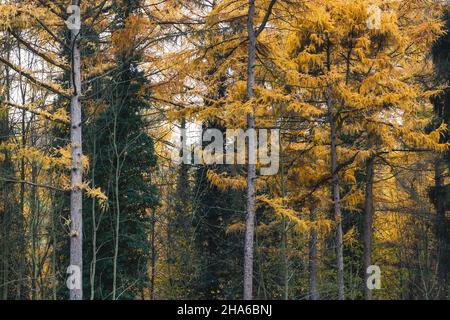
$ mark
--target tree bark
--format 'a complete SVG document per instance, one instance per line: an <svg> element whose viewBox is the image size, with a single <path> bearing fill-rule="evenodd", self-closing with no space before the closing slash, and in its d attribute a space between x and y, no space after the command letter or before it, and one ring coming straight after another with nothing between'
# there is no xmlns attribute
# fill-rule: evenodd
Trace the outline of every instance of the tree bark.
<svg viewBox="0 0 450 320"><path fill-rule="evenodd" d="M336 225L336 245L337 279L338 300L345 300L344 289L344 273L343 250L343 240L342 217L340 202L340 188L337 157L337 137L336 126L331 98L328 98L328 109L331 132L331 149L330 147L331 155L332 179L332 193L333 207Z"/></svg>
<svg viewBox="0 0 450 320"><path fill-rule="evenodd" d="M2 193L1 201L3 201L3 212L0 212L0 215L2 215L2 234L1 238L3 247L2 252L3 265L2 267L3 271L2 296L2 300L8 300L9 296L9 287L10 277L9 273L11 266L10 267L11 258L10 260L11 251L10 253L11 239L11 219L10 190L10 182L4 181L1 189ZM5 150L5 158L1 166L2 166L1 170L8 174L10 173L9 162L9 152ZM0 125L2 127L9 127L9 121L1 119L1 122L6 121ZM4 134L3 130L1 130L0 135Z"/></svg>
<svg viewBox="0 0 450 320"><path fill-rule="evenodd" d="M31 255L32 271L31 284L32 300L37 300L37 296L38 288L37 288L38 268L39 261L38 254L38 241L39 243L38 234L39 215L38 200L38 194L36 185L37 181L37 165L35 161L32 161L31 168L31 180L33 184L31 188L31 203L30 208L31 230ZM32 141L35 140L35 136L34 131L31 138Z"/></svg>
<svg viewBox="0 0 450 320"><path fill-rule="evenodd" d="M82 283L82 272L83 268L82 253L82 178L83 171L82 164L82 132L81 109L80 97L81 93L81 61L79 46L78 48L80 30L74 29L71 32L72 64L71 75L71 88L73 92L71 99L71 129L70 127L72 171L71 172L71 187L70 208L71 218L70 264L79 268L80 272L80 278L81 288L75 288L70 290L70 300L82 300L83 296ZM80 0L73 0L72 5L80 6Z"/></svg>
<svg viewBox="0 0 450 320"><path fill-rule="evenodd" d="M11 247L13 238L11 233L12 215L11 193L12 189L10 182L4 181L0 187L1 197L1 201L3 201L3 212L0 212L0 222L2 222L2 233L0 236L0 240L2 240L2 252L3 268L2 295L2 299L6 301L9 297L9 288L11 261L10 257L11 253L10 247ZM7 141L11 133L10 130L9 111L7 111L4 116L2 115L0 119L0 142ZM13 170L9 150L4 150L4 160L1 161L0 174L7 176L13 174ZM0 103L4 97L6 101L10 101L10 76L9 67L5 65L5 89L4 87L5 97L0 96ZM10 53L11 49L9 43L5 44L7 59L10 60Z"/></svg>
<svg viewBox="0 0 450 320"><path fill-rule="evenodd" d="M343 239L342 218L342 214L340 204L340 186L337 156L337 125L335 119L335 115L333 107L333 99L331 89L329 89L327 100L328 118L330 126L330 149L331 163L332 185L332 192L333 208L336 226L336 252L337 274L337 282L338 300L345 300L344 272L343 249ZM330 39L327 39L327 68L328 72L331 72L331 43Z"/></svg>
<svg viewBox="0 0 450 320"><path fill-rule="evenodd" d="M281 259L282 263L283 291L283 300L289 300L289 266L290 262L288 248L288 238L289 222L286 216L283 216L281 226L281 252L282 256ZM284 176L282 173L282 185L283 185L282 189L284 190L284 186L285 182L284 180ZM283 190L282 195L284 198L286 195L284 191ZM283 200L283 205L285 205L284 202Z"/></svg>
<svg viewBox="0 0 450 320"><path fill-rule="evenodd" d="M445 196L445 163L439 156L435 163L435 189L436 221L435 228L437 243L437 278L439 290L438 294L438 298L445 301L447 294L447 278L446 274L447 268L447 224L446 219Z"/></svg>
<svg viewBox="0 0 450 320"><path fill-rule="evenodd" d="M289 243L288 239L289 221L285 215L282 216L281 231L281 254L282 270L283 292L283 300L289 300L289 277L290 259L288 249ZM281 166L280 169L281 197L283 198L282 205L284 206L286 205L285 200L287 192L286 191L286 178L284 164L284 151L282 141L282 137L280 133L279 137L280 155L280 162ZM281 114L283 114L284 110L283 106L281 106ZM274 125L276 128L277 124L275 121ZM282 130L282 125L280 125L280 130ZM281 124L283 120L281 117Z"/></svg>
<svg viewBox="0 0 450 320"><path fill-rule="evenodd" d="M156 269L156 248L155 246L156 242L155 240L156 234L155 230L156 226L156 222L155 209L151 209L151 242L152 250L151 254L152 258L151 259L151 269L150 296L150 300L154 300L155 298L155 289Z"/></svg>
<svg viewBox="0 0 450 320"><path fill-rule="evenodd" d="M91 204L92 229L92 258L90 272L90 288L91 286L90 300L95 300L95 281L97 262L97 232L96 209L96 200L97 199L93 198ZM96 155L96 142L95 133L94 131L93 152L91 178L93 187L95 187L95 177Z"/></svg>
<svg viewBox="0 0 450 320"><path fill-rule="evenodd" d="M256 166L249 161L247 173L247 203L245 229L244 260L244 300L253 300L253 271L254 249L255 206L256 196L255 182L256 176ZM254 97L254 92L255 76L254 71L255 65L256 35L254 30L255 0L249 0L249 5L247 27L249 44L248 53L247 80L247 99L251 101ZM247 115L247 129L251 130L255 128L255 122L254 111ZM256 151L249 148L249 159L250 157L250 153Z"/></svg>
<svg viewBox="0 0 450 320"><path fill-rule="evenodd" d="M20 179L21 179L19 195L19 207L18 228L20 233L18 238L19 240L19 249L21 252L25 252L25 246L26 248L25 240L25 229L24 225L25 221L25 185L24 181L26 180L25 161L25 158L22 156L20 160ZM21 145L23 149L25 149L27 140L26 129L26 111L22 109L21 118ZM19 262L18 271L18 278L23 279L24 277L26 265L26 254L23 254L20 258ZM26 86L23 82L22 76L20 74L19 79L19 84L21 96L22 104L25 105L27 101L26 98L27 91ZM17 298L21 299L23 294L22 293L23 282L22 280L17 282ZM19 46L18 51L19 64L21 65L21 50Z"/></svg>
<svg viewBox="0 0 450 320"><path fill-rule="evenodd" d="M365 300L372 300L372 290L368 289L367 283L369 275L367 272L368 268L372 265L372 253L373 231L373 215L374 211L373 196L374 172L374 164L375 160L373 156L367 160L366 167L366 185L365 194L364 217L364 222L363 226L364 234L364 259L363 263L364 281L364 292Z"/></svg>
<svg viewBox="0 0 450 320"><path fill-rule="evenodd" d="M317 281L317 230L316 226L313 226L310 231L309 248L309 300L318 300ZM310 212L310 221L314 224L317 220L317 209L313 208Z"/></svg>
<svg viewBox="0 0 450 320"><path fill-rule="evenodd" d="M117 280L117 265L119 248L120 218L121 213L120 206L119 192L120 170L120 155L117 144L117 118L118 116L116 112L114 122L113 145L116 158L115 169L114 184L115 208L116 212L115 231L114 249L113 266L113 281L112 296L112 300L116 300Z"/></svg>

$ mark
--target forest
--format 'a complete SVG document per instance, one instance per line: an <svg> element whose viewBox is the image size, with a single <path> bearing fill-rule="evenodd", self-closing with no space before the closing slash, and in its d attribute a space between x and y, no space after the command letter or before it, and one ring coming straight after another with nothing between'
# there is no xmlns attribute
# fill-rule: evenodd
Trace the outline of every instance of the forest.
<svg viewBox="0 0 450 320"><path fill-rule="evenodd" d="M0 0L0 300L450 300L450 33L450 3L441 0Z"/></svg>

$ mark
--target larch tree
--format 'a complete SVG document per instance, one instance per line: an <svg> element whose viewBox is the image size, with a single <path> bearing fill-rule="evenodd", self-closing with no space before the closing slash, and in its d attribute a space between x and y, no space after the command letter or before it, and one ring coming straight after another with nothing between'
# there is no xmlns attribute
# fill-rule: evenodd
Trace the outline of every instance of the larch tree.
<svg viewBox="0 0 450 320"><path fill-rule="evenodd" d="M281 70L285 70L289 86L303 88L300 92L300 112L315 116L317 122L323 124L328 123L329 137L329 155L332 189L332 206L335 219L336 241L337 299L345 299L344 242L342 207L355 210L364 202L365 221L364 238L365 248L364 273L367 280L366 269L371 265L372 243L374 160L377 154L390 153L402 148L429 148L433 150L442 150L446 147L436 139L442 131L442 127L429 134L424 129L423 109L428 107L427 97L435 92L424 87L419 79L426 68L423 63L426 57L428 45L440 34L441 26L435 15L438 11L426 11L430 6L418 6L405 7L400 3L376 3L383 11L378 26L370 25L370 2L362 2L356 5L347 1L324 1L306 5L306 14L295 21L295 29L286 40L288 58L278 52L275 57ZM361 166L366 173L366 186L365 195L353 187L342 197L343 185L355 180L355 169L345 169L349 164ZM422 9L420 17L412 22L410 15L413 7ZM366 297L370 299L370 294L366 289ZM418 31L429 30L421 35ZM422 41L417 41L419 33Z"/></svg>
<svg viewBox="0 0 450 320"><path fill-rule="evenodd" d="M22 120L22 142L18 146L12 145L17 151L17 155L22 163L21 170L22 179L20 179L22 203L25 195L24 185L31 186L32 203L29 208L35 215L31 219L42 219L38 215L41 208L37 202L42 193L40 190L55 191L70 191L71 199L69 223L70 230L65 230L65 242L70 242L70 271L74 277L69 296L72 300L82 299L81 277L82 271L82 193L96 197L104 198L100 191L91 189L82 179L82 172L86 167L86 158L82 155L81 116L81 55L79 46L81 28L77 25L76 8L80 6L80 2L74 1L71 13L75 14L66 26L67 17L66 7L61 3L44 3L36 4L25 2L17 6L6 4L1 5L2 19L9 21L1 27L17 41L26 58L17 60L1 57L0 61L18 75L18 81L22 96L21 103L5 102L13 108L25 111ZM25 142L27 114L39 121L46 121L46 126L52 128L67 126L71 132L69 145L61 145L52 150L46 150L51 144L44 147L36 145L37 138L30 142L35 144L28 147ZM32 293L33 299L37 293L36 283L43 267L39 267L37 259L45 259L50 248L47 244L47 253L39 251L41 247L36 226L40 225L42 220L33 221L32 244L33 271L32 280ZM31 181L25 179L25 161L31 161L32 173ZM35 60L50 71L46 77L42 77L39 69L35 69ZM69 43L59 36L62 30L67 30L71 34ZM23 85L30 85L39 95L25 93ZM51 182L40 180L39 168L43 169ZM57 77L65 73L69 75L63 83L57 81ZM53 241L52 253L56 256L57 244ZM24 204L21 211L25 211ZM65 28L72 26L71 30ZM33 134L37 137L37 132Z"/></svg>
<svg viewBox="0 0 450 320"><path fill-rule="evenodd" d="M244 300L253 300L253 285L254 241L256 193L256 166L255 162L256 158L256 150L252 150L252 145L249 140L248 154L247 179L247 200L246 211L245 232L244 255ZM247 22L248 46L247 79L247 99L252 105L254 97L256 52L257 38L264 29L272 12L273 7L277 1L273 0L270 2L261 25L255 29L255 0L249 0L249 4ZM255 110L253 109L247 115L247 130L255 130Z"/></svg>

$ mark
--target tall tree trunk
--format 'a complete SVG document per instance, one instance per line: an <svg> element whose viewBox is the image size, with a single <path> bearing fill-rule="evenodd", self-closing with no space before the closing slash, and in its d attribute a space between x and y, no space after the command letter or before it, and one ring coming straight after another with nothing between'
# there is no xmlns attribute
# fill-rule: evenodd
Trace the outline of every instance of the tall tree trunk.
<svg viewBox="0 0 450 320"><path fill-rule="evenodd" d="M364 235L364 259L363 263L364 281L364 292L365 300L372 300L372 290L370 290L367 284L368 279L369 275L367 272L368 268L372 265L372 253L373 231L373 220L374 206L373 201L374 167L375 158L372 156L367 160L366 167L366 186L365 193L364 216L364 221L363 225Z"/></svg>
<svg viewBox="0 0 450 320"><path fill-rule="evenodd" d="M188 208L190 192L189 191L189 160L190 150L188 144L188 135L186 134L182 141L182 151L179 153L182 158L182 163L179 165L177 182L176 187L176 193L175 212L177 213L175 219L175 226L178 232L182 232L182 236L188 239L191 237L190 230L190 225L191 223L189 213L187 209ZM187 128L187 122L185 117L182 117L180 124L180 128L184 133Z"/></svg>
<svg viewBox="0 0 450 320"><path fill-rule="evenodd" d="M317 230L316 226L313 226L310 231L309 246L309 300L318 300L317 281L317 238L318 240L317 234ZM310 221L314 224L317 220L317 209L313 208L310 212Z"/></svg>
<svg viewBox="0 0 450 320"><path fill-rule="evenodd" d="M112 300L116 300L117 280L117 269L119 246L120 220L121 211L120 208L119 190L120 172L120 155L117 144L117 118L118 116L116 112L114 122L113 145L116 158L115 165L114 187L115 207L116 212L115 231L114 249L113 266L113 281L112 296Z"/></svg>
<svg viewBox="0 0 450 320"><path fill-rule="evenodd" d="M443 300L446 299L447 293L447 278L446 274L447 270L447 224L446 219L445 196L445 163L439 156L435 163L435 191L436 199L435 197L436 213L436 225L435 225L437 244L437 278L439 289L438 298Z"/></svg>
<svg viewBox="0 0 450 320"><path fill-rule="evenodd" d="M25 173L25 161L24 157L21 157L20 162L20 179L21 179L19 195L19 207L18 228L21 233L19 236L19 247L22 253L24 252L23 256L20 257L18 269L18 275L20 280L17 285L17 296L19 300L22 296L22 289L26 263L25 244L25 230L24 226L25 212ZM22 111L21 127L22 143L22 148L25 148L26 144L26 128L25 123L26 119L26 112Z"/></svg>
<svg viewBox="0 0 450 320"><path fill-rule="evenodd" d="M23 294L22 292L24 273L25 275L26 260L25 229L24 225L25 221L25 181L26 177L25 164L25 158L22 156L20 160L20 179L21 179L19 195L19 204L18 229L20 233L19 238L19 248L20 252L25 252L21 256L19 260L18 271L18 277L20 280L17 284L17 298L21 299ZM21 116L21 147L25 149L27 140L26 129L26 111L22 109ZM22 104L25 105L27 101L27 91L26 85L21 74L19 77L19 84L21 96ZM21 49L19 45L18 52L19 65L23 64L21 63Z"/></svg>
<svg viewBox="0 0 450 320"><path fill-rule="evenodd" d="M343 239L342 218L342 214L340 204L340 189L338 168L337 155L337 139L336 126L331 98L328 98L328 109L331 132L331 156L332 178L332 196L334 213L336 225L336 248L337 270L337 280L338 300L345 300L344 289L344 273L343 250Z"/></svg>
<svg viewBox="0 0 450 320"><path fill-rule="evenodd" d="M290 259L288 249L289 244L288 239L289 221L285 215L282 216L281 231L281 258L282 264L283 286L283 299L288 301L289 297L289 275ZM282 141L282 136L280 133L278 142L280 147L280 155L279 155L281 167L280 166L281 197L283 198L282 205L285 206L286 204L284 199L286 198L286 178L284 164L284 151ZM280 123L281 121L280 130L282 130L283 124L283 119L281 116ZM283 105L281 107L280 112L283 116L284 110ZM276 127L278 123L274 122L274 127Z"/></svg>
<svg viewBox="0 0 450 320"><path fill-rule="evenodd" d="M37 165L34 160L31 165L31 180L33 184L31 188L31 203L30 207L31 223L31 250L32 258L31 256L32 268L31 286L32 294L32 300L37 300L38 286L37 288L38 268L39 263L38 250L39 236L38 231L39 219L38 214L39 216L38 199L38 194L36 185L37 183ZM30 138L33 142L34 137Z"/></svg>
<svg viewBox="0 0 450 320"><path fill-rule="evenodd" d="M150 293L150 300L154 300L155 298L155 289L156 269L156 246L155 248L156 243L155 239L156 233L156 222L155 209L151 209L151 244L152 248L151 257L151 272Z"/></svg>
<svg viewBox="0 0 450 320"><path fill-rule="evenodd" d="M336 226L336 252L337 274L337 282L338 300L345 300L344 272L343 249L343 239L342 214L340 204L340 186L337 156L337 127L333 105L333 98L331 90L328 90L327 105L330 128L330 148L331 162L332 184L332 192L333 208ZM327 39L327 66L328 72L331 72L331 43L330 39Z"/></svg>
<svg viewBox="0 0 450 320"><path fill-rule="evenodd" d="M172 297L176 297L175 292L175 282L172 268L173 260L173 232L174 228L173 224L170 219L167 224L166 233L166 245L167 245L165 261L167 266L167 274L169 286L170 296ZM172 200L171 193L167 191L166 200L169 208L173 208L174 205ZM168 213L173 215L173 212Z"/></svg>
<svg viewBox="0 0 450 320"><path fill-rule="evenodd" d="M97 232L96 209L96 200L97 199L93 198L91 204L92 231L92 258L90 272L90 285L91 289L90 300L94 300L95 296L95 282L97 259ZM93 151L92 167L91 178L93 187L95 187L95 177L96 155L96 142L95 133L94 131Z"/></svg>
<svg viewBox="0 0 450 320"><path fill-rule="evenodd" d="M81 30L75 29L71 29L71 36L72 59L71 82L71 88L73 92L71 100L71 125L70 129L71 143L71 159L72 163L71 174L71 189L70 206L71 220L70 262L71 266L80 268L79 280L81 287L75 287L70 290L70 300L82 300L83 296L82 283L82 272L83 268L82 253L82 241L83 237L82 230L82 175L83 171L82 162L82 136L81 105L80 101L81 89L81 60L79 47L78 47ZM73 0L72 4L76 6L80 6L80 0Z"/></svg>
<svg viewBox="0 0 450 320"><path fill-rule="evenodd" d="M56 283L57 275L56 265L57 257L57 246L56 223L56 218L57 214L56 209L57 204L55 198L55 192L52 192L51 201L52 205L51 218L50 224L51 222L51 227L52 251L52 255L51 257L52 261L51 265L52 285L52 298L53 300L57 300L57 281Z"/></svg>
<svg viewBox="0 0 450 320"><path fill-rule="evenodd" d="M283 267L282 265L283 283L283 299L288 301L289 297L289 266L290 262L288 250L288 236L289 222L286 216L282 216L281 230L282 234L281 235L281 245L282 261ZM283 193L283 197L285 197L285 193Z"/></svg>
<svg viewBox="0 0 450 320"><path fill-rule="evenodd" d="M11 182L4 180L1 186L2 197L0 199L3 203L3 212L0 212L0 216L2 224L2 233L0 237L3 246L2 251L3 267L3 283L1 283L3 288L2 295L2 300L7 300L9 297L9 287L10 277L9 272L11 267L10 250L12 243L11 227L12 217L11 190L12 192ZM0 119L0 142L8 141L10 134L9 109ZM4 160L1 161L0 174L7 177L13 175L13 170L9 150L4 150ZM0 103L3 98L7 101L10 101L10 76L9 67L5 65L5 90L4 88L5 97L0 97ZM10 46L8 42L5 46L8 62L10 58Z"/></svg>
<svg viewBox="0 0 450 320"><path fill-rule="evenodd" d="M255 184L256 176L256 166L249 161L248 165L247 180L247 201L245 229L244 260L244 300L253 300L253 271L254 249L255 208L256 194ZM249 5L247 27L249 43L248 54L247 79L247 99L251 101L254 97L254 92L255 76L254 71L255 65L256 35L254 30L255 0L249 0ZM254 109L253 112L247 115L247 129L254 130L255 124ZM248 152L250 159L250 153L256 152L249 147Z"/></svg>
<svg viewBox="0 0 450 320"><path fill-rule="evenodd" d="M2 300L7 300L9 297L9 287L10 277L9 275L11 258L10 260L11 233L11 221L10 194L10 183L4 180L2 187L2 194L1 201L3 201L3 212L0 212L2 215L2 236L1 236L3 244L2 252L3 266L2 265L3 273L3 281L2 286L3 290L2 295ZM1 170L8 174L9 168L9 152L5 150L5 158L2 164ZM8 124L8 120L6 123L2 123L1 126ZM2 132L0 134L3 135Z"/></svg>

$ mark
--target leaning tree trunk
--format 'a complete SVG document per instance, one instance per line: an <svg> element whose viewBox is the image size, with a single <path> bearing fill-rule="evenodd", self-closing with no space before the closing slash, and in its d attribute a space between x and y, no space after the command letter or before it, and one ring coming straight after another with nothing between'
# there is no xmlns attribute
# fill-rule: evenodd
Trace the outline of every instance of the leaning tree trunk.
<svg viewBox="0 0 450 320"><path fill-rule="evenodd" d="M374 172L374 164L375 160L372 155L367 161L366 168L366 187L365 194L364 223L363 227L364 233L364 259L363 263L364 281L364 292L365 300L372 300L372 290L368 287L367 283L369 275L367 272L368 268L372 265L372 259L373 225L373 211L374 213L373 196Z"/></svg>
<svg viewBox="0 0 450 320"><path fill-rule="evenodd" d="M256 150L250 150L251 143L249 143L249 159L247 177L247 203L245 228L244 262L244 300L253 300L253 271L254 247L255 208L256 196L255 182L256 178L256 165L250 161L250 154ZM249 0L249 5L247 27L249 43L248 54L247 81L247 99L251 101L254 97L254 90L255 76L254 72L255 64L256 38L254 28L255 0ZM248 130L254 130L255 126L255 120L254 111L247 115L247 126Z"/></svg>
<svg viewBox="0 0 450 320"><path fill-rule="evenodd" d="M81 109L80 97L81 93L81 76L80 53L78 45L79 41L79 35L82 30L72 29L71 34L72 61L71 80L71 88L73 92L71 100L71 125L70 129L71 143L71 159L72 163L71 178L71 189L70 206L71 220L70 263L72 267L78 267L80 271L78 282L81 286L70 289L70 300L82 300L83 296L82 287L82 193L82 132ZM76 6L80 6L80 0L73 0L72 4Z"/></svg>

